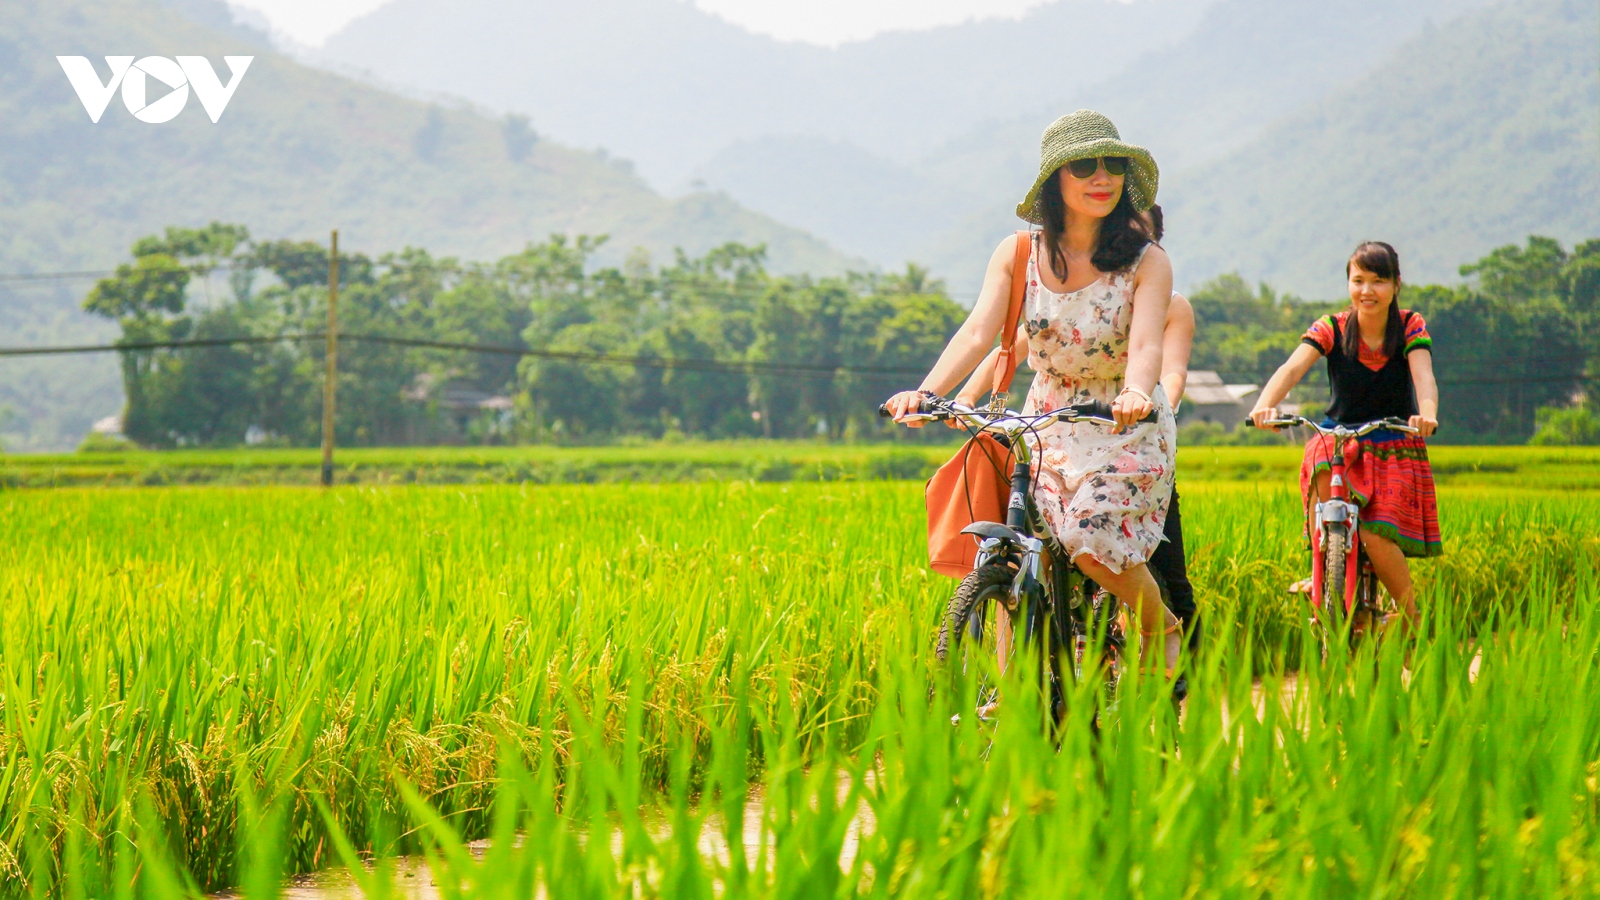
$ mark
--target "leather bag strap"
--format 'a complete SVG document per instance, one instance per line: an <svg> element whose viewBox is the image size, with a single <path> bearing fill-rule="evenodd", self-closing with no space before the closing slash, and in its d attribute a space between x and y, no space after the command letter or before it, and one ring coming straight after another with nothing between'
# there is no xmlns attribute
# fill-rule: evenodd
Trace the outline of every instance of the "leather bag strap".
<svg viewBox="0 0 1600 900"><path fill-rule="evenodd" d="M992 392L999 404L1003 404L1018 365L1014 352L1015 335L1022 314L1027 283L1027 267L1032 248L1032 233L1024 230L1016 233L1017 238L1011 277L1011 287L1007 317L1000 336L1001 345L992 385Z"/></svg>

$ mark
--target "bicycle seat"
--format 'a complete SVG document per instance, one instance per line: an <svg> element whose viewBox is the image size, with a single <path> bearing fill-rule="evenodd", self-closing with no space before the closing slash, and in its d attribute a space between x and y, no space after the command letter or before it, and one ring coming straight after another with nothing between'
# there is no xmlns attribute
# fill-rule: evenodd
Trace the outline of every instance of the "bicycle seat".
<svg viewBox="0 0 1600 900"><path fill-rule="evenodd" d="M991 522L975 522L962 529L961 533L973 534L983 537L1010 541L1018 544L1022 543L1021 536L1011 528L1004 524Z"/></svg>

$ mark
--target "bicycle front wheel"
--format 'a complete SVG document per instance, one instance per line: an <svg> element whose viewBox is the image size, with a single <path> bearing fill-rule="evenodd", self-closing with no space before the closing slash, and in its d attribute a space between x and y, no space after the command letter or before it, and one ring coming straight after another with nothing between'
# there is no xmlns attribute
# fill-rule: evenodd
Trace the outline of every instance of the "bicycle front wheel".
<svg viewBox="0 0 1600 900"><path fill-rule="evenodd" d="M958 673L979 677L977 702L980 710L993 705L998 700L998 686L990 677L990 664L995 675L1002 674L1008 669L1015 652L1021 616L1009 608L1011 586L1016 575L1016 569L1002 564L990 564L976 569L965 577L948 605L936 647L936 656Z"/></svg>
<svg viewBox="0 0 1600 900"><path fill-rule="evenodd" d="M1322 608L1319 612L1325 618L1330 628L1337 629L1345 618L1345 596L1348 537L1342 524L1331 524L1323 534L1323 580L1321 596Z"/></svg>

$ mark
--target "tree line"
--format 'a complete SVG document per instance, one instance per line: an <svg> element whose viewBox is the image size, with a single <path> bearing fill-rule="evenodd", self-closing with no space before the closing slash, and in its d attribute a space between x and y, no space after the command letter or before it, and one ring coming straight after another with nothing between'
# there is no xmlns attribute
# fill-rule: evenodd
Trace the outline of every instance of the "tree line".
<svg viewBox="0 0 1600 900"><path fill-rule="evenodd" d="M637 360L633 365L348 341L340 345L337 438L344 444L599 442L630 436L866 439L893 433L876 418L877 402L917 375L908 372L933 360L965 315L941 284L915 265L896 275L855 274L834 278L774 275L764 268L765 249L732 243L658 267L639 251L619 267L593 267L590 260L605 238L555 236L491 263L469 263L413 248L371 259L361 254L340 255L340 332ZM314 242L253 241L244 226L216 223L201 229L170 228L133 245L133 260L96 285L84 303L88 310L120 321L123 343L293 335L323 330L328 296L328 249ZM123 351L124 434L141 445L168 447L260 442L311 446L319 441L324 347L318 340ZM674 366L685 359L712 366Z"/></svg>
<svg viewBox="0 0 1600 900"><path fill-rule="evenodd" d="M491 263L466 262L410 248L373 259L358 253L340 255L341 332L544 352L554 356L475 352L353 340L340 345L338 440L344 444L604 442L631 436L941 440L943 429L895 430L876 419L875 405L893 391L916 383L966 315L940 282L914 264L895 274L858 273L829 278L771 274L762 249L733 243L657 266L639 250L618 267L597 267L591 262L604 237L553 237ZM1556 240L1535 236L1461 267L1464 284L1406 286L1401 303L1425 314L1436 337L1435 357L1449 429L1441 439L1476 443L1526 442L1534 432L1587 435L1591 414L1582 401L1600 351L1600 239L1567 250ZM316 242L253 239L245 226L215 223L200 229L172 228L134 243L131 260L89 292L85 309L121 322L123 344L247 337L263 339L319 332L327 314L328 249ZM126 436L146 446L315 445L320 439L323 344L319 341L122 350ZM1224 274L1192 292L1198 330L1191 368L1219 370L1228 381L1264 382L1317 315L1345 308L1347 301L1309 302ZM1298 397L1321 401L1326 383L1313 380ZM560 358L561 354L610 357L624 362Z"/></svg>

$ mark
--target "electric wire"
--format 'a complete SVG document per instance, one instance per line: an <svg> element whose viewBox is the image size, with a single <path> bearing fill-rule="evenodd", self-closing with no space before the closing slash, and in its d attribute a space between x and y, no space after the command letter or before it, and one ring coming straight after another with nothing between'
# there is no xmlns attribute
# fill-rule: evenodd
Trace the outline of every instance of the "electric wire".
<svg viewBox="0 0 1600 900"><path fill-rule="evenodd" d="M643 368L730 373L898 375L925 374L925 367L863 365L820 362L784 362L665 357L556 350L352 332L338 335L341 342L361 343L534 358L588 364L628 366ZM323 341L326 333L306 332L267 336L243 336L155 341L125 341L116 343L25 347L0 347L0 358L241 346ZM1442 378L1436 383L1452 386L1600 382L1600 375L1568 374ZM1493 361L1480 366L1496 370L1505 366L1565 362L1588 359L1584 354ZM1036 374L1029 368L1019 367L1018 374Z"/></svg>

